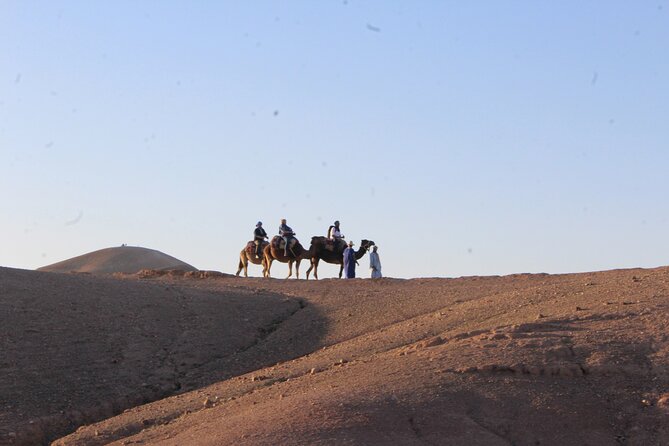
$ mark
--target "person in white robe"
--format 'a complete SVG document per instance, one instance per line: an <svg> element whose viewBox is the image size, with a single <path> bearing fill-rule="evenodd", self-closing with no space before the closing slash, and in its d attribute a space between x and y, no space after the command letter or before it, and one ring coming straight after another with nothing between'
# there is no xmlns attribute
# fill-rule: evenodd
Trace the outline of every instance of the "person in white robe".
<svg viewBox="0 0 669 446"><path fill-rule="evenodd" d="M372 279L377 278L382 278L381 268L381 264L378 252L377 254L378 247L374 245L373 250L370 254L370 261L371 277Z"/></svg>

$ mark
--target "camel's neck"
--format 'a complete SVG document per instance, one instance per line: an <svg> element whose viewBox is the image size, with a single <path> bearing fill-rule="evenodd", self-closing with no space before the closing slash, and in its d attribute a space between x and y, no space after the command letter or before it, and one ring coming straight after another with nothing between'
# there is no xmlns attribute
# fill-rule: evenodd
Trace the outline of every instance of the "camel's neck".
<svg viewBox="0 0 669 446"><path fill-rule="evenodd" d="M357 260L363 257L367 251L368 250L361 246L356 252L355 255L356 260Z"/></svg>
<svg viewBox="0 0 669 446"><path fill-rule="evenodd" d="M299 256L299 257L303 259L308 259L312 257L316 250L313 243L312 244L307 251L300 244L301 252Z"/></svg>

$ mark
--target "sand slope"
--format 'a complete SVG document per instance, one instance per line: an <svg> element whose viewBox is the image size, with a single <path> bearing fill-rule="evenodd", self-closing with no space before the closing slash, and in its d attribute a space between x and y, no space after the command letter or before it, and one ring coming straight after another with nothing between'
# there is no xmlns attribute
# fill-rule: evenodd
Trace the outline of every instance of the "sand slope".
<svg viewBox="0 0 669 446"><path fill-rule="evenodd" d="M191 297L189 306L208 297L217 302L239 296L233 307L248 303L255 312L249 332L220 334L202 349L199 342L178 343L182 348L164 347L170 355L198 355L197 365L185 363L180 371L189 385L172 391L179 394L128 410L117 416L89 425L55 442L62 445L129 444L342 444L553 445L576 444L603 445L669 445L669 268L566 275L524 275L452 279L291 281L219 277L129 276L123 280L109 280L96 289L101 304L127 289L151 289L158 303L174 290ZM39 395L39 380L61 381L73 376L103 376L111 366L90 367L76 356L56 355L63 368L86 370L53 378L53 369L15 375L14 382L23 385L21 395ZM169 340L169 332L154 330L149 338L128 332L125 342L131 344ZM16 277L16 296L24 294L25 280L46 285L47 274L20 272L28 276ZM44 344L15 339L15 345L33 346L24 356L30 365L46 349ZM145 367L128 361L124 379L143 384ZM64 280L54 295L77 290L71 280L93 280L86 276L57 276ZM105 393L90 385L83 400L73 401L73 408ZM225 314L227 307L203 306L207 316ZM21 406L24 421L39 409L37 404ZM101 325L100 321L87 317L81 334ZM213 328L204 322L190 327L202 336ZM160 305L143 310L148 322ZM245 347L228 349L219 345L237 341ZM6 410L3 416L16 418L17 408ZM31 425L14 423L15 429L29 429ZM237 313L228 323L247 317ZM63 344L77 339L61 335ZM224 353L209 354L215 348L225 349Z"/></svg>
<svg viewBox="0 0 669 446"><path fill-rule="evenodd" d="M301 308L299 301L270 293L256 293L240 290L228 293L220 293L145 281L127 281L84 275L67 275L0 268L0 444L40 444L76 429L79 425L112 416L130 407L174 393L213 382L200 370L203 364L237 354L256 344L266 331ZM252 370L267 363L238 364L237 372Z"/></svg>
<svg viewBox="0 0 669 446"><path fill-rule="evenodd" d="M57 272L65 273L72 272L101 273L135 273L143 269L166 270L171 269L175 270L196 271L194 267L184 262L159 251L140 247L123 246L103 249L39 268L38 271Z"/></svg>

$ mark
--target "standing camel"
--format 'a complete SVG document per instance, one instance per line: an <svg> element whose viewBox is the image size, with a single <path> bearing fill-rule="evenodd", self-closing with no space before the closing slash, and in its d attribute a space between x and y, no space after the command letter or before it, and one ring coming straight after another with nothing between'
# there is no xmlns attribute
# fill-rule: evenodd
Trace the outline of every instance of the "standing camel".
<svg viewBox="0 0 669 446"><path fill-rule="evenodd" d="M342 278L343 268L343 252L346 247L346 243L341 243L334 245L332 250L326 248L327 244L327 238L322 236L314 236L311 241L311 245L309 251L312 252L311 258L311 265L306 274L308 280L310 272L314 270L314 278L318 279L317 272L319 261L322 260L328 263L340 265L339 278ZM363 239L358 249L355 253L355 257L356 261L363 257L370 247L376 244L372 241Z"/></svg>
<svg viewBox="0 0 669 446"><path fill-rule="evenodd" d="M311 250L305 250L303 246L295 238L295 244L292 248L288 249L289 253L288 256L284 256L284 249L278 245L283 238L275 235L271 242L263 248L264 258L264 269L263 273L264 277L270 277L270 271L272 263L275 260L284 263L288 263L289 267L289 273L286 278L292 277L292 269L293 263L295 263L296 276L299 280L299 266L302 259L307 259L311 257Z"/></svg>
<svg viewBox="0 0 669 446"><path fill-rule="evenodd" d="M239 261L238 270L235 276L239 276L242 269L244 270L244 277L248 277L247 270L249 261L254 264L263 266L263 273L265 268L264 260L264 256L260 257L256 256L256 246L254 241L249 241L245 247L241 251L239 256L240 260ZM262 241L261 252L270 243L266 241Z"/></svg>

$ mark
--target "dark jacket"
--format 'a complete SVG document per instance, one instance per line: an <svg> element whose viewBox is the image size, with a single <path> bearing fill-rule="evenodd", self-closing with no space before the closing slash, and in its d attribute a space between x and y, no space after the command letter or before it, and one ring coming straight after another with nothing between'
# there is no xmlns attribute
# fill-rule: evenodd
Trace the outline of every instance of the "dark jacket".
<svg viewBox="0 0 669 446"><path fill-rule="evenodd" d="M256 228L254 231L254 239L263 241L267 235L266 231L261 227L256 227Z"/></svg>
<svg viewBox="0 0 669 446"><path fill-rule="evenodd" d="M287 225L285 224L281 224L279 230L279 234L283 236L290 236L294 235L294 233L292 229Z"/></svg>

